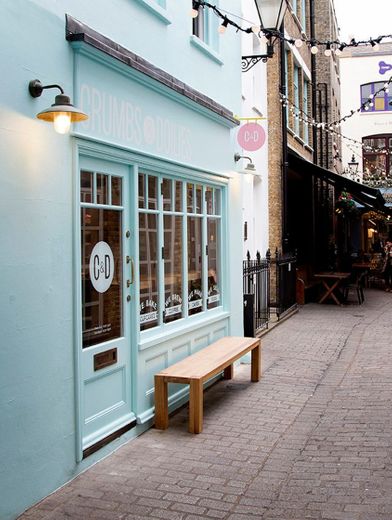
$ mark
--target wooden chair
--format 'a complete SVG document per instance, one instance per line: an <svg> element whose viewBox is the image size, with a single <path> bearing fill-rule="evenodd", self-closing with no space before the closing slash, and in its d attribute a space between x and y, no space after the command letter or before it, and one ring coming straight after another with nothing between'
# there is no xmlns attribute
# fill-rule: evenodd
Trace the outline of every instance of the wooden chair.
<svg viewBox="0 0 392 520"><path fill-rule="evenodd" d="M354 281L348 283L343 286L343 292L344 300L347 301L350 290L356 291L358 301L358 305L361 305L364 301L364 283L366 274L367 273L363 272L358 275Z"/></svg>
<svg viewBox="0 0 392 520"><path fill-rule="evenodd" d="M371 265L368 275L367 280L368 278L368 286L371 287L383 288L385 284L383 269L384 265L384 259L381 254L377 254L372 257L370 261Z"/></svg>

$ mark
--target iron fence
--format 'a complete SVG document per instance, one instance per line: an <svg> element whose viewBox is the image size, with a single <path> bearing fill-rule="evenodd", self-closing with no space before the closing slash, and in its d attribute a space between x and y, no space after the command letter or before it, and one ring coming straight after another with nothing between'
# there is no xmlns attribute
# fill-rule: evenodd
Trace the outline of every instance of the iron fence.
<svg viewBox="0 0 392 520"><path fill-rule="evenodd" d="M249 251L246 260L243 261L243 282L244 304L244 332L245 336L254 336L263 329L268 327L268 323L270 318L270 254L267 252L266 258L261 258L260 252L257 252L256 259L251 261Z"/></svg>
<svg viewBox="0 0 392 520"><path fill-rule="evenodd" d="M283 254L276 249L275 256L271 258L271 265L275 267L275 288L273 301L271 301L271 305L275 310L276 315L279 320L281 318L286 314L292 310L297 306L296 299L296 253L289 253Z"/></svg>
<svg viewBox="0 0 392 520"><path fill-rule="evenodd" d="M249 252L247 254L247 259L243 261L243 283L244 305L244 335L253 337L268 327L271 317L272 308L277 321L283 317L297 306L296 299L296 255L292 253L282 254L277 249L273 258L269 249L263 259L258 251L255 260L251 260Z"/></svg>

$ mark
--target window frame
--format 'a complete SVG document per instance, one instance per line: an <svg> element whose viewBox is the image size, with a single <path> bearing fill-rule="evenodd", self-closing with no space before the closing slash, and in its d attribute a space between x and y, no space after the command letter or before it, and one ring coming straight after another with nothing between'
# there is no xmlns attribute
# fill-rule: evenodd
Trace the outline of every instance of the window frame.
<svg viewBox="0 0 392 520"><path fill-rule="evenodd" d="M363 96L363 89L370 86L370 94L374 96L375 92L376 92L385 85L385 81L376 81L374 82L370 82L360 85L361 113L361 114L372 113L377 113L392 112L392 105L388 104L392 101L392 92L384 92L383 96L379 96L378 98L373 97L372 101L374 106L369 106L369 110L365 110L362 106L366 101L369 101L369 96ZM376 107L375 99L384 98L384 109L379 110Z"/></svg>
<svg viewBox="0 0 392 520"><path fill-rule="evenodd" d="M194 178L190 176L185 178L155 171L139 166L138 175L153 176L158 179L158 200L156 209L139 208L139 194L137 194L137 227L135 233L140 243L139 215L144 214L157 214L157 305L158 324L142 330L140 325L141 309L140 272L137 284L139 288L136 299L138 331L143 341L148 338L194 322L207 319L217 313L222 313L226 304L226 294L225 287L226 275L224 261L224 253L226 246L225 232L226 218L225 212L227 192L226 185L222 185L209 179ZM166 295L164 266L166 261L162 256L164 241L164 216L179 216L182 220L182 316L173 321L165 323L165 299ZM202 227L201 259L202 265L202 311L190 314L189 304L188 245L188 217L196 217L201 219ZM207 224L210 217L220 221L220 231L217 246L220 252L219 263L219 291L220 295L219 304L213 308L208 308L208 255L206 251L207 239ZM182 204L181 211L177 211L174 199L172 210L164 209L164 205L162 184L164 179L171 180L174 187L175 181L182 183ZM202 186L202 205L201 212L188 212L187 190L190 183L194 186L194 191L196 195L196 186ZM206 193L209 186L220 193L220 213L216 215L207 213ZM148 205L148 194L145 189L144 195L145 205ZM141 253L139 249L138 261L140 261ZM176 192L173 187L172 192L174 197ZM144 182L145 187L149 182Z"/></svg>
<svg viewBox="0 0 392 520"><path fill-rule="evenodd" d="M368 151L364 147L363 149L362 159L363 163L363 172L365 172L368 167L366 163L375 158L379 156L385 158L385 171L386 177L392 177L392 162L391 155L380 152ZM387 133L383 134L376 134L364 136L361 141L365 147L365 141L371 139L384 139L384 149L392 153L392 145L391 141L392 137L392 133ZM378 173L369 171L369 175L378 175ZM383 176L383 172L381 170L381 176Z"/></svg>
<svg viewBox="0 0 392 520"><path fill-rule="evenodd" d="M198 49L215 62L222 65L223 61L219 54L219 35L218 31L219 23L218 17L210 10L201 6L199 8L199 13L198 17L191 19L191 32L190 41L192 45ZM195 27L203 24L203 34L197 34Z"/></svg>
<svg viewBox="0 0 392 520"><path fill-rule="evenodd" d="M154 15L161 21L166 25L170 25L172 23L172 19L167 10L166 3L167 0L137 0L135 1L148 10L150 13Z"/></svg>

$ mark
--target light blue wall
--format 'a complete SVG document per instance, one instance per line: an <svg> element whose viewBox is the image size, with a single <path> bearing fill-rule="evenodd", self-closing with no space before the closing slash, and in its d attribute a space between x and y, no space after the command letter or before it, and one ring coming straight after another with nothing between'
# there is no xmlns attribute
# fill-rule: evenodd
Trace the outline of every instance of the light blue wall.
<svg viewBox="0 0 392 520"><path fill-rule="evenodd" d="M33 100L26 89L31 79L38 78L44 83L59 83L69 95L74 96L74 51L65 39L65 16L66 12L225 106L235 113L239 112L240 88L240 38L232 31L227 31L220 43L221 65L190 43L189 3L167 0L167 19L157 16L139 0L111 0L109 10L107 1L6 0L0 4L1 63L0 86L0 159L1 169L0 192L0 265L1 269L0 316L0 519L8 520L61 485L114 447L115 443L81 463L76 463L77 419L75 388L75 326L74 318L73 227L74 216L73 185L75 171L73 166L75 137L57 135L51 126L35 119L35 114L52 103L55 91L45 92L41 98ZM242 313L241 286L240 193L235 179L229 182L230 220L228 224L229 246L226 259L230 280L228 287L231 316L225 318L219 327L212 326L199 334L210 339L223 333L241 334ZM213 169L226 174L231 169L235 134L227 128L229 135L213 153L202 154L197 151L192 163L201 168L214 160ZM231 12L238 10L240 4L234 0L221 0L221 5ZM149 393L148 377L139 392ZM141 369L147 358L141 351ZM197 350L197 334L193 334L194 345ZM195 114L193 121L202 116ZM176 343L181 350L181 340Z"/></svg>

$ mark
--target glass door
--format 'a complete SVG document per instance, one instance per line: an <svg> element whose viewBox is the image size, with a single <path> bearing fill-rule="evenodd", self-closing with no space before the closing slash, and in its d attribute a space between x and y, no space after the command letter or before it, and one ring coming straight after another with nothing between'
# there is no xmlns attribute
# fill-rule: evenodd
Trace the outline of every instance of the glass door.
<svg viewBox="0 0 392 520"><path fill-rule="evenodd" d="M80 158L80 183L81 271L81 354L82 396L81 408L83 419L83 449L88 448L132 422L134 418L131 408L131 342L130 317L132 301L131 295L135 277L133 260L131 256L131 234L127 227L129 208L129 170L126 166L97 160Z"/></svg>

